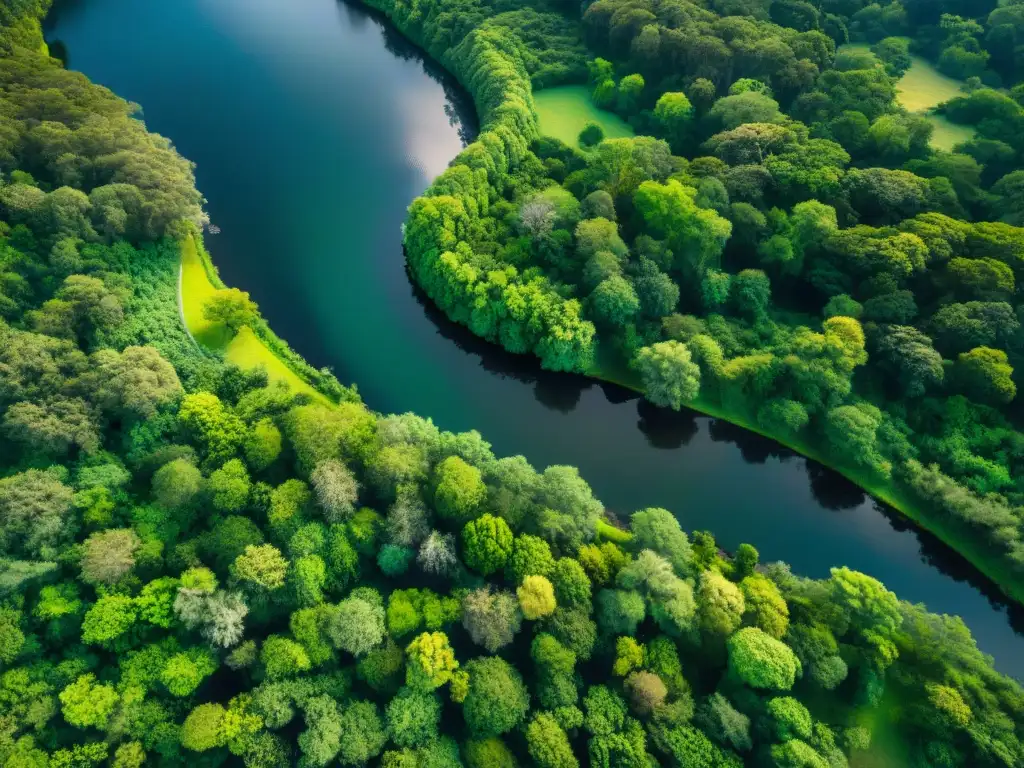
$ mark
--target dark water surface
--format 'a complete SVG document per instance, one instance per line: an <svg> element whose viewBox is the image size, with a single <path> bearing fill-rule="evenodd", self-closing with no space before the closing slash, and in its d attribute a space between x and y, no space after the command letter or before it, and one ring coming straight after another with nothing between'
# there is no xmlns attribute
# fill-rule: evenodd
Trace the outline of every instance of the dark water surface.
<svg viewBox="0 0 1024 768"><path fill-rule="evenodd" d="M691 413L677 414L654 409L618 388L540 371L530 360L510 356L448 323L414 294L404 270L400 230L406 206L461 148L475 121L471 105L453 84L378 20L339 0L72 0L56 12L47 37L65 44L70 66L143 106L145 121L197 164L197 178L219 233L206 241L226 283L250 291L274 329L315 366L331 365L343 382L356 382L368 405L383 412L415 411L449 430L478 429L500 455L523 453L537 468L556 463L577 465L608 508L623 515L645 506L665 506L679 515L686 529L711 529L726 549L745 541L755 544L765 560L783 559L804 575L826 576L830 566L843 564L874 575L905 599L926 604L933 611L960 614L1000 669L1024 678L1024 640L1014 632L1024 621L988 597L993 591L970 567L927 535L918 534L836 474L730 425Z"/></svg>

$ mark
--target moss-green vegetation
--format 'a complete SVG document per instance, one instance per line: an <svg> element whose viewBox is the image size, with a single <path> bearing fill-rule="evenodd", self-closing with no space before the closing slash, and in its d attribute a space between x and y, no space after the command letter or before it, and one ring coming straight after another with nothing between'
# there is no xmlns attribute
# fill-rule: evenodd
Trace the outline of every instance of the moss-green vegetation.
<svg viewBox="0 0 1024 768"><path fill-rule="evenodd" d="M686 533L667 509L639 509L622 529L603 520L604 507L572 466L535 469L522 457L498 458L479 433L447 434L417 415L376 415L325 372L312 371L270 332L247 297L220 285L195 234L203 216L190 165L130 116L130 105L38 54L38 39L0 27L0 403L0 766L56 768L243 765L254 768L380 765L384 768L450 768L618 766L838 768L876 760L884 764L1010 768L1024 762L1024 692L978 651L962 621L903 602L870 577L838 567L821 581L797 577L783 564L763 564L750 544L724 558L710 532ZM528 154L520 139L535 135L517 40L492 28L467 34L446 63L475 86L489 123L478 146L466 150L481 172L456 166L438 183L461 196L520 162L540 178L559 169ZM563 294L539 278L520 287L538 311L521 331L580 331L590 322L557 310ZM641 369L675 371L679 381L657 381L658 398L688 397L701 370L680 348L651 346ZM854 325L842 316L826 326L828 349L839 362L859 352ZM571 192L550 184L534 212L536 221L572 215ZM562 337L544 342L549 358L571 368L580 344ZM289 376L270 361L302 374L333 402L271 379ZM530 60L534 75L572 70L554 51ZM609 221L585 226L579 239L592 247L616 231ZM602 311L620 312L621 284L602 292ZM525 29L555 30L570 43L562 21L538 18ZM736 279L745 302L757 305L759 281ZM397 19L426 42L439 34ZM442 18L483 22L468 9ZM193 343L179 316L213 352ZM678 100L659 111L662 119L678 113ZM477 213L500 201L474 198Z"/></svg>
<svg viewBox="0 0 1024 768"><path fill-rule="evenodd" d="M560 140L571 146L576 146L580 133L589 122L600 126L606 138L618 138L634 136L632 128L623 120L613 113L596 108L591 98L590 89L585 86L576 85L553 87L537 91L534 95L534 99L540 133Z"/></svg>

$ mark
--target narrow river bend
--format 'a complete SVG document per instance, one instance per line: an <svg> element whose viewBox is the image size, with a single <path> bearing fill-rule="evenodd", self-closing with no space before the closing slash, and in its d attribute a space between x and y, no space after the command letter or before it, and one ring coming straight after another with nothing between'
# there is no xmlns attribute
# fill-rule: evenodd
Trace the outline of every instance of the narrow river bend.
<svg viewBox="0 0 1024 768"><path fill-rule="evenodd" d="M52 17L47 39L65 44L70 66L142 106L146 122L198 165L197 179L219 233L206 241L225 282L250 292L274 329L315 366L331 366L343 382L356 382L367 404L383 413L413 411L450 430L478 429L500 455L524 454L537 468L556 463L576 465L609 509L622 514L655 504L675 511L686 529L711 529L726 549L747 540L759 549L764 560L784 560L805 575L826 576L830 566L844 564L873 575L906 600L925 603L932 611L961 615L1000 669L1024 679L1024 640L1014 631L1024 620L985 595L994 593L961 559L884 511L844 479L757 436L693 413L674 414L654 409L618 388L540 371L531 360L512 357L453 326L418 298L405 275L400 229L407 205L457 153L474 129L473 107L453 82L377 19L340 0L67 0Z"/></svg>

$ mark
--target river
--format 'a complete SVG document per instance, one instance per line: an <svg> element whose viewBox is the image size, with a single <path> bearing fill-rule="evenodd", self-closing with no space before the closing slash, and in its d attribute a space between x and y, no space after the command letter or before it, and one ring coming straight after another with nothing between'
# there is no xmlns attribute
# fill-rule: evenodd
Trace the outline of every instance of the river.
<svg viewBox="0 0 1024 768"><path fill-rule="evenodd" d="M621 516L648 505L673 509L687 529L710 529L729 550L745 540L760 549L762 560L786 560L800 573L821 578L832 565L847 565L878 578L905 600L924 603L933 611L961 615L999 669L1024 679L1024 642L1013 627L1024 627L1019 608L1011 613L977 572L931 537L916 531L839 476L753 434L691 412L677 414L652 408L624 390L569 375L545 373L529 359L512 356L451 325L415 293L405 273L400 230L406 207L451 160L476 128L472 105L451 80L377 18L340 0L68 0L51 17L47 37L64 45L70 66L142 106L145 122L197 164L197 179L219 232L206 242L225 282L250 292L277 333L316 366L331 366L343 382L356 382L367 404L382 412L415 412L450 430L478 429L500 455L523 454L536 466L576 464L607 507Z"/></svg>

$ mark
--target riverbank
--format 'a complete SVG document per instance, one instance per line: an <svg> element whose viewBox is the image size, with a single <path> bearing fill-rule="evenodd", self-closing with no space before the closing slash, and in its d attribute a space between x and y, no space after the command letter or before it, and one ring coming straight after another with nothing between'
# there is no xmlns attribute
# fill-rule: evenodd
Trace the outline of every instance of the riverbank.
<svg viewBox="0 0 1024 768"><path fill-rule="evenodd" d="M179 287L179 303L183 323L188 333L198 344L246 370L264 367L271 382L283 382L296 392L302 393L322 402L334 402L302 375L301 367L290 363L287 357L276 350L287 349L286 343L274 334L261 318L256 324L256 329L244 325L235 335L223 324L210 321L203 314L203 306L217 291L226 287L197 235L191 235L180 240L181 260Z"/></svg>
<svg viewBox="0 0 1024 768"><path fill-rule="evenodd" d="M452 319L465 325L472 324L466 307L452 306L451 296L437 295L438 290L450 291L451 286L430 286L425 279L433 263L457 241L455 224L450 221L465 214L461 209L450 205L447 191L463 183L459 173L460 167L492 169L501 160L513 168L521 157L523 144L528 144L537 133L537 111L529 78L524 70L496 64L497 58L485 52L480 55L484 70L492 68L493 74L473 68L469 60L473 50L467 52L461 45L451 51L426 49L473 93L475 89L486 95L487 101L476 104L483 128L480 140L466 149L420 200L413 204L411 220L417 216L423 221L434 220L416 229L414 242L407 236L406 243L412 274L431 299L440 305ZM836 471L876 498L891 506L904 517L933 534L944 544L959 554L1011 599L1024 604L1024 581L1012 575L1008 558L995 561L983 547L967 542L939 517L939 510L914 499L891 482L881 482L854 468L841 466L810 445L766 432L757 425L706 402L693 403L697 411L729 422L775 441ZM385 13L398 29L422 46L421 34L410 31L411 27L395 8L380 0L363 0L369 5ZM642 390L599 372L595 377L591 371L591 378L621 384L642 394ZM551 335L566 340L565 347L571 346L575 326ZM485 88L489 76L493 81L493 87ZM556 367L564 362L564 357L555 360ZM438 198L438 204L428 203L433 196ZM531 353L540 354L540 350L527 348ZM509 140L510 132L518 141ZM544 361L551 368L551 360Z"/></svg>
<svg viewBox="0 0 1024 768"><path fill-rule="evenodd" d="M696 400L686 403L684 407L710 417L722 420L773 441L840 474L877 500L889 506L921 528L932 534L951 549L959 554L1010 598L1024 605L1024 583L998 568L982 552L930 515L924 506L892 484L883 484L862 470L836 462L808 442L770 433L754 422L740 414L736 414L699 396ZM589 377L614 384L646 397L644 388L631 371L625 370L612 372L606 369L587 372Z"/></svg>

